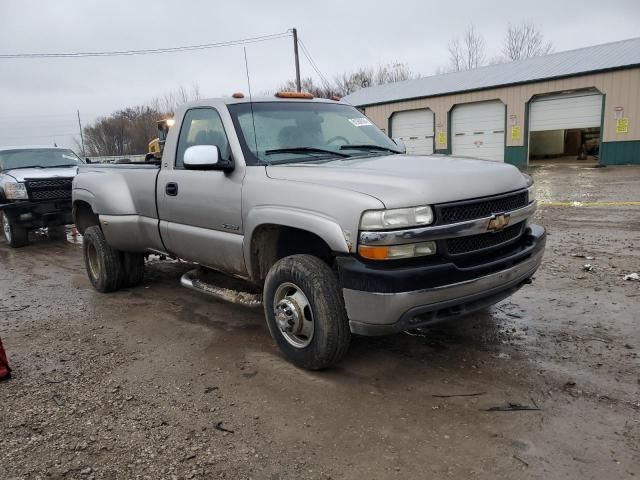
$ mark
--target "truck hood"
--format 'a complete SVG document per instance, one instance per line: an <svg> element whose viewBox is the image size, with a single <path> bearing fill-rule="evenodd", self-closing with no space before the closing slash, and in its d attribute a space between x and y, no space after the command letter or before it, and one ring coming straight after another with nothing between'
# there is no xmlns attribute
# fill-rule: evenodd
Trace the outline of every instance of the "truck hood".
<svg viewBox="0 0 640 480"><path fill-rule="evenodd" d="M381 156L343 159L322 163L301 163L282 165L270 165L266 167L268 177L277 179L321 184L355 191L375 197L385 204L385 208L393 208L442 203L493 195L527 187L529 181L517 168L511 165L497 162L446 156L385 155Z"/></svg>
<svg viewBox="0 0 640 480"><path fill-rule="evenodd" d="M78 167L75 166L71 167L41 168L10 169L2 173L14 178L18 182L23 182L27 180L60 177L70 178L76 176L78 172Z"/></svg>

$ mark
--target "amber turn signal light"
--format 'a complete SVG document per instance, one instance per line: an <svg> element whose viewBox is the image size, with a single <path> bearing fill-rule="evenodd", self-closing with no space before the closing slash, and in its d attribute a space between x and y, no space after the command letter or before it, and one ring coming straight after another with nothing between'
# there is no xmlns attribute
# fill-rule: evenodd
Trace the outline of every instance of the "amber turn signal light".
<svg viewBox="0 0 640 480"><path fill-rule="evenodd" d="M388 258L389 248L388 246L372 246L360 245L358 248L358 252L360 256L367 259L378 260L384 260Z"/></svg>

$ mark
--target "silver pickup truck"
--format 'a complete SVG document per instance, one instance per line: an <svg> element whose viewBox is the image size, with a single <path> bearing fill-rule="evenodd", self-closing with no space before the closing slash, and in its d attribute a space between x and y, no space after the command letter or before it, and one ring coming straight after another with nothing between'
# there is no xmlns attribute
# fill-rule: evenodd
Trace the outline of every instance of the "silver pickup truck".
<svg viewBox="0 0 640 480"><path fill-rule="evenodd" d="M443 156L410 156L354 107L339 101L313 99L308 95L283 93L271 98L237 98L202 100L179 109L167 137L161 161L156 164L84 165L73 183L74 221L84 237L83 251L89 278L97 290L104 292L137 285L143 280L145 255L154 252L198 263L201 270L222 272L246 280L261 296L269 331L287 358L304 368L318 369L333 365L347 352L351 334L382 335L417 328L445 319L454 318L498 302L529 282L541 261L545 244L545 229L530 222L536 207L531 179L512 166L501 163ZM187 273L181 283L207 293L220 294L221 289Z"/></svg>

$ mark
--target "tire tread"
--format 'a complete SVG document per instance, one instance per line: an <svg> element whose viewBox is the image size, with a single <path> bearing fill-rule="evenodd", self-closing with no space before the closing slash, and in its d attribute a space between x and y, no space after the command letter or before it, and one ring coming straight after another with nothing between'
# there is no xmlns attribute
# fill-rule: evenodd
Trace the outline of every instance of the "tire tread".
<svg viewBox="0 0 640 480"><path fill-rule="evenodd" d="M335 272L320 258L305 254L297 254L279 260L270 270L265 281L264 296L267 322L272 335L287 357L299 366L314 370L324 369L337 363L348 351L351 335L343 299ZM291 347L282 336L276 325L273 310L273 295L278 285L284 281L291 281L304 290L311 303L316 324L314 335L322 334L320 338L314 338L311 345L302 350ZM328 324L320 326L317 322L328 322Z"/></svg>

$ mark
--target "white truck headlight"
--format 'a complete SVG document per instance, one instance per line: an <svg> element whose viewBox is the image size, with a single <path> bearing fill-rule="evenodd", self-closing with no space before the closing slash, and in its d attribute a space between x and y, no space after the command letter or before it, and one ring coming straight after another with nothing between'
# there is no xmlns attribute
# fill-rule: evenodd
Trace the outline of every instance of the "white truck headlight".
<svg viewBox="0 0 640 480"><path fill-rule="evenodd" d="M28 199L28 194L24 183L8 183L4 185L4 193L6 198L10 200Z"/></svg>
<svg viewBox="0 0 640 480"><path fill-rule="evenodd" d="M535 187L535 186L536 185L532 184L528 187L527 191L528 197L528 203L530 203L536 200Z"/></svg>
<svg viewBox="0 0 640 480"><path fill-rule="evenodd" d="M360 226L360 230L375 230L396 229L427 225L433 223L433 212L430 206L418 206L418 207L395 209L365 211L362 216Z"/></svg>

